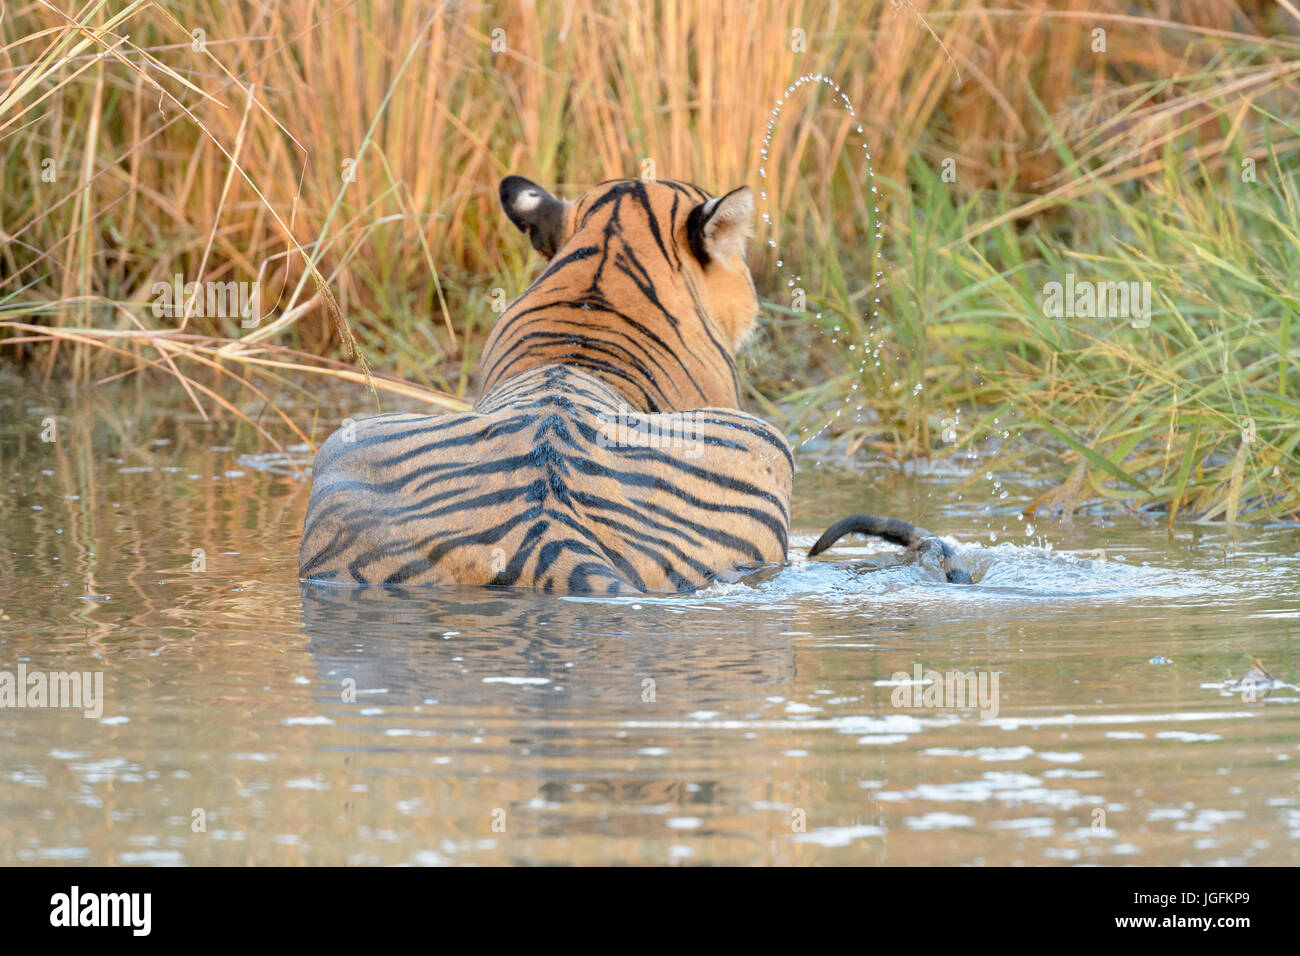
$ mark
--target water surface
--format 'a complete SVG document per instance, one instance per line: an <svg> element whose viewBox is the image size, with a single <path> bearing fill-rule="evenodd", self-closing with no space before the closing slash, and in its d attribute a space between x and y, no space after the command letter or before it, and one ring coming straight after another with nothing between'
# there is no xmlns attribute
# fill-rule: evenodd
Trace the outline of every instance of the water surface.
<svg viewBox="0 0 1300 956"><path fill-rule="evenodd" d="M1018 511L1046 487L1035 474L990 474L978 459L903 474L889 466L804 454L795 483L793 564L680 598L566 598L488 589L395 592L299 584L295 552L309 485L292 467L311 462L305 446L268 454L247 426L204 423L181 396L154 387L106 386L77 395L7 382L0 392L0 671L102 671L105 701L98 718L70 709L0 709L0 863L130 864L671 863L800 864L1293 864L1300 860L1299 531L1293 527L1180 527L1174 534L1139 516L1032 523ZM797 558L832 519L864 509L914 518L951 537L978 581L956 588L882 543L849 540L813 563ZM996 706L925 706L926 671L997 678ZM1273 683L1242 690L1252 659L1260 659ZM48 418L56 420L56 441L41 440Z"/></svg>

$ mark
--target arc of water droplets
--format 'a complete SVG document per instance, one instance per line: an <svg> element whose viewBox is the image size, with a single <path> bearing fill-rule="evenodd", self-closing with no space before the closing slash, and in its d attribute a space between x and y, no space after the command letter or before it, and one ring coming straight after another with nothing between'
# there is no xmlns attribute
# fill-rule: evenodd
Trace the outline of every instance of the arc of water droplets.
<svg viewBox="0 0 1300 956"><path fill-rule="evenodd" d="M762 162L759 171L763 184L760 189L763 210L762 219L768 227L770 233L774 226L771 214L767 207L768 194L766 189L767 167L771 142L782 110L793 94L802 87L811 83L830 86L850 116L856 118L856 111L850 99L833 79L821 73L799 76L786 90L774 108L768 122L760 153ZM875 272L873 298L872 318L868 328L868 337L864 344L863 364L857 370L864 373L868 356L875 359L876 367L880 365L879 354L884 341L877 341L872 349L867 347L871 345L870 334L875 331L875 320L879 318L880 295L884 271L878 268ZM873 167L868 143L863 142L862 147L867 164L867 170L870 181L870 191L873 197L873 216L876 240L883 240L883 223L880 217ZM820 435L830 425L829 421L816 431L802 438L798 444L802 445ZM994 482L994 491L1000 493L998 497L1005 500L1008 494L1002 487L1001 482ZM787 288L793 288L796 281L803 277L796 275L786 283ZM1032 536L1035 530L1031 522L1025 529L1025 536ZM770 248L776 249L776 240L769 234L767 243ZM954 427L960 420L961 412L959 407L954 413ZM874 257L878 260L883 260L883 250L878 248ZM776 264L778 269L785 267L783 259L778 258ZM917 394L924 386L918 382L912 393ZM865 134L860 123L855 130L860 136ZM1002 431L1003 440L1010 438L1009 431ZM990 531L992 541L997 541L997 533ZM986 477L990 480L995 480L991 471ZM837 410L834 417L838 418L843 408ZM976 457L975 451L971 448L970 457ZM821 312L816 312L816 318L821 319ZM858 385L854 382L853 389L858 390ZM832 338L832 344L836 344L837 339ZM850 351L855 350L855 346L850 345ZM1023 521L1023 515L1018 515L1019 519ZM833 331L840 331L837 325ZM1047 547L1050 552L1051 546L1049 542ZM895 388L901 383L895 382ZM995 417L994 424L999 424Z"/></svg>
<svg viewBox="0 0 1300 956"><path fill-rule="evenodd" d="M829 86L837 96L836 102L843 105L851 117L856 118L856 111L849 97L833 79L821 73L799 76L784 92L778 100L766 125L766 131L760 152L761 162L759 173L763 182L759 190L763 210L762 219L769 229L768 247L776 249L776 241L770 234L774 227L772 216L767 207L768 194L766 189L767 167L772 139L783 108L797 90L811 83ZM866 160L873 205L873 216L876 240L883 240L883 223L880 217L873 167L868 142L860 144ZM877 267L874 278L872 318L869 328L874 330L875 321L879 316L880 296L884 272ZM878 366L881 343L877 342L874 349L869 349L870 337L864 343L863 365L858 369L859 373L864 372L868 351ZM826 430L824 424L821 429L803 438L799 444L804 444ZM793 288L801 276L796 275L785 283L788 288ZM875 255L876 260L883 260L883 251L878 248ZM784 268L784 260L778 257L776 264L778 269ZM861 136L865 132L860 123L855 130ZM835 418L843 412L842 408L836 411ZM850 351L855 351L857 346L849 345ZM815 315L819 320L822 314L818 311ZM859 385L855 382L852 389L857 390ZM840 331L837 325L833 331Z"/></svg>

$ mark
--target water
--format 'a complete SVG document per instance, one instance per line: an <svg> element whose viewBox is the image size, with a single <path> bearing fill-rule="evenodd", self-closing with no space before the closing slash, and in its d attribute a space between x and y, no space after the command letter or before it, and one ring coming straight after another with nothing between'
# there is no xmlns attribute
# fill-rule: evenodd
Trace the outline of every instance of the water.
<svg viewBox="0 0 1300 956"><path fill-rule="evenodd" d="M794 551L804 550L828 522L854 509L910 515L958 540L978 584L956 589L882 544L844 541L829 561L799 562L684 598L582 599L485 590L400 594L298 585L295 547L309 488L289 467L310 454L262 455L249 429L202 422L182 397L152 385L43 396L8 383L0 408L0 671L102 671L105 701L97 720L72 709L0 709L0 863L186 864L415 863L1293 864L1300 860L1299 530L1184 526L1175 535L1131 517L1036 523L1031 535L1015 512L1045 486L1031 473L984 478L984 463L917 474L805 455L796 479ZM919 667L997 677L996 708L906 706ZM1238 683L1257 657L1275 683L1244 699ZM56 419L57 441L41 441L44 419Z"/></svg>

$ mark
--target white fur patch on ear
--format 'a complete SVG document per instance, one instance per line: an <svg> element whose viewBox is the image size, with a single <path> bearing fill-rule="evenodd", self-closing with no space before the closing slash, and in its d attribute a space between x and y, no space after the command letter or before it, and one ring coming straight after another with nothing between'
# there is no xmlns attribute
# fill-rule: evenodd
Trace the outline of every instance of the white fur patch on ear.
<svg viewBox="0 0 1300 956"><path fill-rule="evenodd" d="M514 209L519 212L529 212L537 208L540 204L542 200L542 196L534 190L527 190L520 193L515 199L513 203Z"/></svg>
<svg viewBox="0 0 1300 956"><path fill-rule="evenodd" d="M565 215L568 205L550 194L546 189L523 177L512 175L504 178L499 185L498 193L501 206L512 223L519 229L528 235L533 248L548 258L552 257L565 240Z"/></svg>
<svg viewBox="0 0 1300 956"><path fill-rule="evenodd" d="M725 195L708 201L703 210L706 219L703 231L706 249L710 255L727 258L743 255L745 240L753 235L753 215L754 207L752 193L748 187L741 187Z"/></svg>

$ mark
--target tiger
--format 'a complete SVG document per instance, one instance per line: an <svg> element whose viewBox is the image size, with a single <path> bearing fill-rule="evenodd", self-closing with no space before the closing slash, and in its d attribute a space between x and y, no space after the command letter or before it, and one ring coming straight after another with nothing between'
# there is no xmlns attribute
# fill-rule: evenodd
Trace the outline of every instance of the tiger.
<svg viewBox="0 0 1300 956"><path fill-rule="evenodd" d="M469 412L435 415L392 413L363 419L333 433L318 450L301 540L299 571L303 581L412 586L425 584L533 587L547 592L629 594L686 592L787 560L794 458L783 432L743 409L736 355L757 330L758 300L745 249L753 231L754 197L746 185L716 197L685 181L628 179L605 181L567 202L527 178L510 174L497 187L501 209L547 263L535 280L503 311L486 338L474 375L477 398ZM849 533L873 534L938 557L950 581L968 581L949 544L906 522L855 514L831 527L811 551L818 554Z"/></svg>

